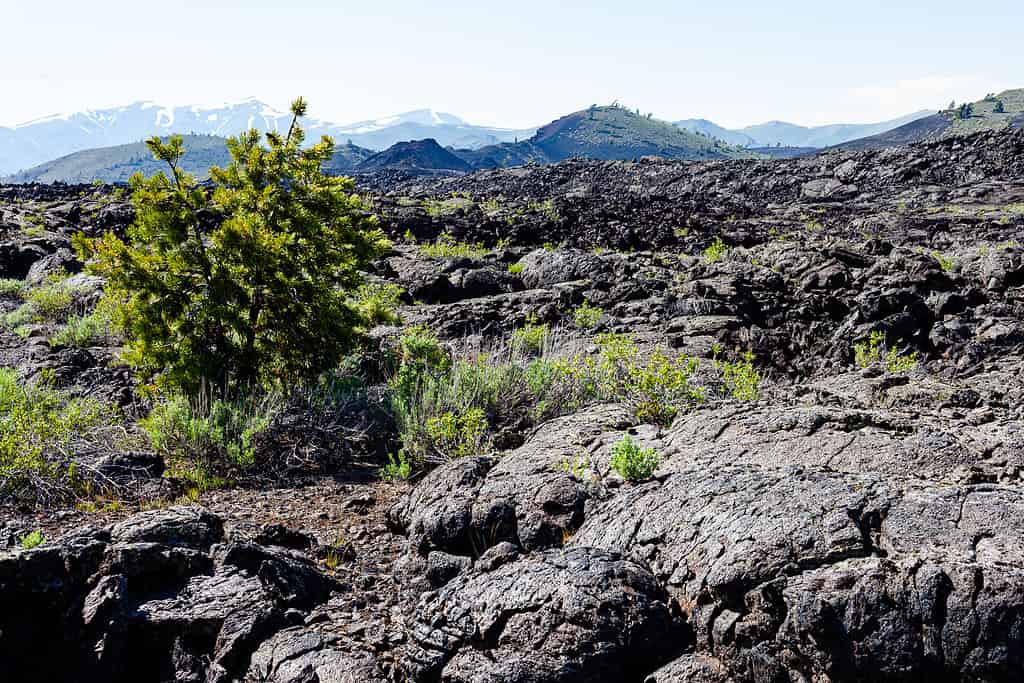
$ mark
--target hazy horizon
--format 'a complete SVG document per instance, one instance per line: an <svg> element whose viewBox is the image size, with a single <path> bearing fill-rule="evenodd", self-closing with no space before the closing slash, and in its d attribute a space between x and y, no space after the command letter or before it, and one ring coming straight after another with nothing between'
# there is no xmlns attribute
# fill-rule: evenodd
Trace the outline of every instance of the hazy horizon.
<svg viewBox="0 0 1024 683"><path fill-rule="evenodd" d="M0 126L8 127L55 114L111 108L146 99L168 106L232 102L253 96L280 110L297 94L307 97L313 117L344 124L426 108L457 115L472 124L527 129L593 103L617 101L667 120L705 118L732 129L777 119L803 125L877 122L1023 85L1024 55L1012 53L1023 12L1018 3L996 0L980 7L951 2L861 3L856 14L804 0L788 0L768 6L747 2L711 6L657 0L632 4L626 13L620 4L560 2L557 6L532 0L495 8L459 0L423 6L409 0L364 4L300 0L290 9L275 1L186 0L153 8L120 0L101 0L88 5L56 0L45 10L5 0L8 31L0 32L0 56L12 67L0 81L6 95L0 111Z"/></svg>

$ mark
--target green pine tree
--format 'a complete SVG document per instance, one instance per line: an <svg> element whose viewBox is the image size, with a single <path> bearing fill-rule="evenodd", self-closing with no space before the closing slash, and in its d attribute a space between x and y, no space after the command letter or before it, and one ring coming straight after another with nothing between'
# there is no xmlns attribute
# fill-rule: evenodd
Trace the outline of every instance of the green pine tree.
<svg viewBox="0 0 1024 683"><path fill-rule="evenodd" d="M122 357L143 375L188 393L210 386L226 397L257 384L279 386L317 375L335 365L354 345L365 322L349 298L362 281L360 271L389 246L377 222L355 192L353 179L326 177L320 166L333 155L334 143L329 137L303 150L304 135L299 123L308 105L300 98L291 105L293 119L287 134L267 133L265 147L256 129L227 141L232 162L225 168L211 168L212 189L204 188L178 166L185 151L180 137L146 142L157 159L167 163L169 170L145 180L139 173L130 180L137 216L124 241L110 232L99 239L76 238L76 246L89 263L90 271L106 279L105 294L127 339Z"/></svg>

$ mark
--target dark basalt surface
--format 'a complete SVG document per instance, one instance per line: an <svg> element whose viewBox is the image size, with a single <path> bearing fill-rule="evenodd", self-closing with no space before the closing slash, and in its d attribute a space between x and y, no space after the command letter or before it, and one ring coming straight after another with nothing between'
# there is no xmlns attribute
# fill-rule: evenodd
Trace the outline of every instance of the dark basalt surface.
<svg viewBox="0 0 1024 683"><path fill-rule="evenodd" d="M12 548L33 522L13 513L1 526L0 601L0 668L17 681L411 681L416 683L514 681L735 682L1024 681L1024 199L1024 131L1017 130L879 152L837 152L810 159L694 163L573 161L426 181L392 173L362 178L397 245L370 276L405 287L404 324L425 324L452 344L494 342L530 318L569 328L574 307L586 300L605 311L594 331L565 334L565 349L587 354L596 332L630 332L642 348L669 347L711 363L712 349L752 353L765 378L757 402L713 398L662 428L640 423L627 405L595 405L530 429L509 418L497 451L446 463L409 485L357 552L331 556L346 572L331 571L319 540L278 525L260 529L196 507L157 510L70 532L29 552ZM105 188L0 187L0 277L40 277L58 267L81 268L67 250L72 232L124 228L132 211ZM2 333L0 360L32 379L45 367L64 388L131 406L131 378L106 366L115 349L52 349L40 333L26 339ZM663 456L651 481L626 483L611 468L611 447L626 433ZM857 368L853 348L876 330L899 352L920 354L916 369ZM487 245L482 257L430 258L402 237L408 229L420 242L444 234ZM316 510L319 499L298 491L231 492L236 505L298 507ZM375 484L364 481L368 498L323 499L323 513L350 522L372 505ZM122 462L129 475L159 487L160 463ZM732 250L715 263L700 254L717 236ZM376 543L383 571L363 573L366 548Z"/></svg>

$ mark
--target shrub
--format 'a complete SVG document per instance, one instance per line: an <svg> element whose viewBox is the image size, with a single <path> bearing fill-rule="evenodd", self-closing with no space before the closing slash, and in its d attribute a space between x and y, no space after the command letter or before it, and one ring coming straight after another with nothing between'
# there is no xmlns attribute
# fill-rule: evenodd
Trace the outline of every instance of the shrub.
<svg viewBox="0 0 1024 683"><path fill-rule="evenodd" d="M953 258L945 256L937 251L932 254L939 264L941 269L945 272L952 272L956 267L956 262Z"/></svg>
<svg viewBox="0 0 1024 683"><path fill-rule="evenodd" d="M210 392L202 392L191 400L179 393L158 403L141 424L155 450L166 457L195 465L202 471L213 471L225 464L239 468L248 467L254 463L256 437L270 426L284 406L279 395L254 392L229 401L211 397Z"/></svg>
<svg viewBox="0 0 1024 683"><path fill-rule="evenodd" d="M23 384L13 370L0 369L0 495L29 500L50 500L62 498L73 492L76 484L74 472L62 467L61 463L77 444L84 444L103 429L118 425L119 418L113 409L92 399L76 398L56 389L36 384Z"/></svg>
<svg viewBox="0 0 1024 683"><path fill-rule="evenodd" d="M525 267L523 263L519 262L508 265L508 272L514 275L518 275L522 273Z"/></svg>
<svg viewBox="0 0 1024 683"><path fill-rule="evenodd" d="M49 338L52 346L67 346L83 348L110 340L113 336L111 319L102 311L96 311L85 316L73 315Z"/></svg>
<svg viewBox="0 0 1024 683"><path fill-rule="evenodd" d="M754 355L747 351L742 360L733 362L716 362L716 368L720 370L727 391L732 398L743 401L756 401L760 395L760 385L761 377L759 372L754 368L753 363Z"/></svg>
<svg viewBox="0 0 1024 683"><path fill-rule="evenodd" d="M46 540L45 536L38 530L34 530L28 534L19 538L19 543L22 549L29 550L37 547L43 544Z"/></svg>
<svg viewBox="0 0 1024 683"><path fill-rule="evenodd" d="M723 241L720 237L716 237L714 241L704 250L703 255L705 262L709 264L715 263L721 261L728 256L730 249Z"/></svg>
<svg viewBox="0 0 1024 683"><path fill-rule="evenodd" d="M25 289L25 282L22 280L14 279L0 278L0 296L11 297L20 297Z"/></svg>
<svg viewBox="0 0 1024 683"><path fill-rule="evenodd" d="M597 360L590 358L574 364L573 373L586 384L595 386L597 394L603 399L623 401L633 406L639 420L667 426L675 418L680 408L700 403L705 399L704 390L691 384L690 380L698 365L698 360L682 355L671 357L660 349L655 349L647 358L642 357L633 339L626 335L607 333L597 337L599 353Z"/></svg>
<svg viewBox="0 0 1024 683"><path fill-rule="evenodd" d="M401 297L404 291L400 286L388 283L367 283L358 288L353 298L355 307L370 326L386 324L397 324L402 321L394 310L399 305Z"/></svg>
<svg viewBox="0 0 1024 683"><path fill-rule="evenodd" d="M482 258L488 252L482 243L472 243L459 242L449 233L443 233L434 243L420 246L420 250L423 255L435 258L465 258L477 260Z"/></svg>
<svg viewBox="0 0 1024 683"><path fill-rule="evenodd" d="M642 448L628 435L624 435L621 440L614 445L612 451L611 467L626 480L632 482L645 480L651 477L660 463L660 456L654 448Z"/></svg>
<svg viewBox="0 0 1024 683"><path fill-rule="evenodd" d="M576 326L585 330L590 330L597 326L604 314L604 310L599 307L593 306L585 300L584 303L577 307L573 312L573 319Z"/></svg>
<svg viewBox="0 0 1024 683"><path fill-rule="evenodd" d="M872 331L868 340L854 345L855 361L856 365L861 368L866 368L881 362L886 370L891 373L908 372L916 369L919 359L918 353L900 354L896 348L887 348L885 344L885 333L880 331Z"/></svg>
<svg viewBox="0 0 1024 683"><path fill-rule="evenodd" d="M540 323L534 313L527 316L525 324L520 328L513 332L513 345L526 352L541 352L544 348L549 336L550 329L548 323Z"/></svg>
<svg viewBox="0 0 1024 683"><path fill-rule="evenodd" d="M406 457L404 450L400 449L397 455L390 455L388 463L380 469L379 474L381 478L389 481L408 480L412 474L412 464Z"/></svg>
<svg viewBox="0 0 1024 683"><path fill-rule="evenodd" d="M125 242L111 232L95 240L76 235L75 244L92 272L106 278L106 296L114 302L115 320L127 336L123 358L144 375L160 373L160 382L192 396L205 386L217 388L223 398L261 384L270 388L313 377L336 365L357 340L357 330L367 324L349 298L362 281L361 271L389 245L356 192L353 179L324 176L321 166L331 156L335 144L327 137L307 148L298 122L307 109L301 97L292 104L292 123L286 134L266 133L267 148L262 147L260 132L253 130L227 141L231 162L225 169L211 168L212 191L205 189L179 167L184 151L181 136L172 136L166 143L155 137L147 143L154 156L168 165L170 176L160 173L147 180L137 173L130 182L137 215Z"/></svg>
<svg viewBox="0 0 1024 683"><path fill-rule="evenodd" d="M459 412L447 411L439 415L428 417L426 424L426 435L430 439L433 450L450 460L480 453L485 449L488 425L484 411L478 407L471 407Z"/></svg>

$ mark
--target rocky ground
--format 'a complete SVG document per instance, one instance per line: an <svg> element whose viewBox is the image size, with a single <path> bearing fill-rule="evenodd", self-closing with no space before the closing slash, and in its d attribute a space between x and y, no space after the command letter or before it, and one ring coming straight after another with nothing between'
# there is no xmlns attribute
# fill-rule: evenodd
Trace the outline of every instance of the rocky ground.
<svg viewBox="0 0 1024 683"><path fill-rule="evenodd" d="M436 180L381 174L361 181L397 246L370 275L404 287L404 324L425 324L452 344L487 343L534 319L563 330L563 343L585 349L599 331L630 332L644 348L661 345L711 363L712 354L751 351L764 378L757 401L715 397L662 427L641 423L627 405L601 404L504 435L499 450L453 461L406 485L379 481L380 454L354 455L329 474L204 493L189 505L175 504L176 484L145 452L110 454L92 464L140 493L121 505L95 511L4 508L0 557L0 660L14 681L197 681L636 682L1024 681L1024 360L1024 131L1013 131L877 152L827 154L813 159L692 163L571 161ZM132 209L109 188L11 186L0 188L0 277L37 280L60 266L72 274L81 267L68 250L70 233L123 228ZM141 412L127 372L109 364L116 348L55 348L41 326L27 337L0 335L0 361L30 380L44 370L63 387ZM626 433L663 456L653 479L628 484L611 467L611 447ZM917 364L857 366L854 349L874 332L884 334L883 349ZM603 311L593 330L573 330L572 311L585 300ZM458 256L428 256L422 245L438 240L466 243ZM39 528L49 540L33 550L17 549L17 538Z"/></svg>

